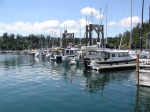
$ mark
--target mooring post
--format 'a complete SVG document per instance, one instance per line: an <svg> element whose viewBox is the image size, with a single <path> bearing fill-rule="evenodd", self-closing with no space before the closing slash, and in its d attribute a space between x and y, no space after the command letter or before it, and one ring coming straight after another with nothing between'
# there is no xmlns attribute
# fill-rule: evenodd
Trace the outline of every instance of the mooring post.
<svg viewBox="0 0 150 112"><path fill-rule="evenodd" d="M137 85L139 85L139 54L137 54L136 63L136 73Z"/></svg>

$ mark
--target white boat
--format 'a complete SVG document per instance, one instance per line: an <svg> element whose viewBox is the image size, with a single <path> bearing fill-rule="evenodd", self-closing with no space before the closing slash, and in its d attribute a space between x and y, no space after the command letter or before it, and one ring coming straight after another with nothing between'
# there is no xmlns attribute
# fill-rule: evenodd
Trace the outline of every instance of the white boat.
<svg viewBox="0 0 150 112"><path fill-rule="evenodd" d="M136 63L136 58L132 57L129 55L129 51L127 50L119 50L106 49L102 50L97 50L95 51L100 52L101 56L101 58L97 58L91 59L87 58L85 59L85 63L84 63L86 67L91 67L91 68L96 70L113 69L120 68L135 67ZM88 60L90 61L87 61Z"/></svg>
<svg viewBox="0 0 150 112"><path fill-rule="evenodd" d="M137 55L138 53L139 55L139 59L146 59L150 58L150 53L147 51L142 51L142 52L138 50L130 50L129 53L129 55L133 56L131 57L136 57Z"/></svg>
<svg viewBox="0 0 150 112"><path fill-rule="evenodd" d="M34 57L37 58L44 58L46 54L47 50L39 50L34 52Z"/></svg>
<svg viewBox="0 0 150 112"><path fill-rule="evenodd" d="M63 52L62 61L68 62L72 59L78 55L78 53L77 53L80 49L79 48L75 48L71 46L68 46Z"/></svg>
<svg viewBox="0 0 150 112"><path fill-rule="evenodd" d="M82 46L80 50L77 51L77 55L73 58L71 59L70 64L84 64L84 59L88 59L86 58L91 59L98 59L102 56L101 55L98 51L95 50L99 50L102 48L98 48L97 45L93 45L95 46Z"/></svg>
<svg viewBox="0 0 150 112"><path fill-rule="evenodd" d="M50 56L50 60L53 61L62 61L62 51L60 49L56 48L54 49L52 49Z"/></svg>

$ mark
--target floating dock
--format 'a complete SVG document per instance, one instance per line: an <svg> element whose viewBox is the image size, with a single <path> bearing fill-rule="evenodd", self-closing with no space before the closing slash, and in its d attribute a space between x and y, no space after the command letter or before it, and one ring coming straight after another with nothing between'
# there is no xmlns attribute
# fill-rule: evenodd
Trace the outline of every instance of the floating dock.
<svg viewBox="0 0 150 112"><path fill-rule="evenodd" d="M136 80L137 84L137 85L141 86L145 86L150 87L150 63L142 64L139 63L139 55L137 55L136 71L137 82ZM148 60L150 59L146 59ZM145 61L147 62L149 61Z"/></svg>

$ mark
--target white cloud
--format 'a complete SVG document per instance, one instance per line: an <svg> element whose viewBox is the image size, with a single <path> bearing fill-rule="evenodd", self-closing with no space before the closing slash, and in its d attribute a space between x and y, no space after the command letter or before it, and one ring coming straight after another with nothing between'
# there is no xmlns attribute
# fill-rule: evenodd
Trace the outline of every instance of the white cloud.
<svg viewBox="0 0 150 112"><path fill-rule="evenodd" d="M119 24L122 26L126 26L127 27L131 25L131 17L127 17L129 18L125 18L119 21ZM136 26L138 22L139 24L141 21L141 19L139 17L135 16L133 17L132 18L132 26Z"/></svg>
<svg viewBox="0 0 150 112"><path fill-rule="evenodd" d="M48 20L50 21L41 22L43 23L35 22L33 25L34 29L41 30L47 30L52 28L56 28L59 27L59 21L55 20Z"/></svg>
<svg viewBox="0 0 150 112"><path fill-rule="evenodd" d="M77 28L78 24L75 20L68 20L64 21L60 26L63 27L66 26L64 27L71 28Z"/></svg>
<svg viewBox="0 0 150 112"><path fill-rule="evenodd" d="M106 24L110 26L115 26L117 23L113 21Z"/></svg>
<svg viewBox="0 0 150 112"><path fill-rule="evenodd" d="M102 19L103 18L103 14L100 15L99 13L96 17L96 19L100 19L101 18Z"/></svg>
<svg viewBox="0 0 150 112"><path fill-rule="evenodd" d="M78 22L79 26L78 27L82 26L80 27L83 28L84 28L86 24L86 20L83 18L81 18Z"/></svg>
<svg viewBox="0 0 150 112"><path fill-rule="evenodd" d="M0 30L0 36L4 34L6 31L4 30Z"/></svg>
<svg viewBox="0 0 150 112"><path fill-rule="evenodd" d="M81 11L81 14L85 15L90 16L89 19L93 19L91 17L93 12L93 16L97 19L101 19L100 18L102 19L104 15L102 14L100 14L100 12L94 8L88 7L84 7L86 8L81 9L80 13Z"/></svg>
<svg viewBox="0 0 150 112"><path fill-rule="evenodd" d="M94 8L88 7L84 7L86 8L81 9L81 13L85 15L91 15L92 11L93 13L93 15L98 15L99 13L99 11Z"/></svg>
<svg viewBox="0 0 150 112"><path fill-rule="evenodd" d="M0 30L3 31L13 32L16 33L14 32L19 33L26 33L28 34L33 33L37 33L37 32L39 33L48 32L48 30L53 29L59 28L60 23L58 22L60 21L54 20L48 20L50 21L46 21L39 23L40 22L36 22L32 24L28 22L17 22L10 24L8 24L0 23Z"/></svg>

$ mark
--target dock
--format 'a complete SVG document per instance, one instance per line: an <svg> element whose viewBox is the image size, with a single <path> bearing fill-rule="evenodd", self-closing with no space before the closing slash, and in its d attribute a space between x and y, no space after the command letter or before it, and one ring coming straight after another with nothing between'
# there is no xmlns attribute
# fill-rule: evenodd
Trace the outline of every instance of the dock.
<svg viewBox="0 0 150 112"><path fill-rule="evenodd" d="M137 78L136 82L138 86L145 86L150 87L150 63L143 64L139 63L139 55L137 55L136 71L136 76ZM147 60L149 60L148 58Z"/></svg>
<svg viewBox="0 0 150 112"><path fill-rule="evenodd" d="M0 51L0 54L21 54L21 51L17 51L7 50L3 50L5 51Z"/></svg>

